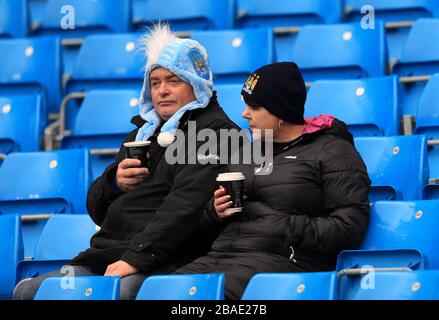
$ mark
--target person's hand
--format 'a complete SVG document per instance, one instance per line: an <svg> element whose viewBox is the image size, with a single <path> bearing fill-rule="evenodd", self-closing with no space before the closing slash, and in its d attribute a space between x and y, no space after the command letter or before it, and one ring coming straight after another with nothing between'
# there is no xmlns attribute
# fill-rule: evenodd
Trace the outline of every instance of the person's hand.
<svg viewBox="0 0 439 320"><path fill-rule="evenodd" d="M149 170L146 168L139 168L141 161L136 159L129 159L127 158L119 163L116 175L116 181L117 185L123 192L127 192L132 190L139 184L143 181L143 178L136 176L140 175L149 174Z"/></svg>
<svg viewBox="0 0 439 320"><path fill-rule="evenodd" d="M226 212L225 210L231 206L232 205L232 201L230 201L230 195L227 195L227 193L225 189L221 186L220 187L220 188L215 191L214 194L214 207L217 215L220 219L224 219L233 215L235 213L233 212Z"/></svg>
<svg viewBox="0 0 439 320"><path fill-rule="evenodd" d="M125 261L120 260L108 266L104 275L105 276L118 276L123 277L132 275L138 273L139 271L138 269L125 262Z"/></svg>

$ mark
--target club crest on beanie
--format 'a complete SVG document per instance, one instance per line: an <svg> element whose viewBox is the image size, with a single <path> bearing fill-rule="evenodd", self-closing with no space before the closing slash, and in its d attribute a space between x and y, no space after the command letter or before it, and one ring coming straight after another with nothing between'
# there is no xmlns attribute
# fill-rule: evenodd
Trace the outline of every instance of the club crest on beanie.
<svg viewBox="0 0 439 320"><path fill-rule="evenodd" d="M253 72L248 78L243 86L241 93L245 102L250 105L258 105L263 107L274 115L287 122L294 124L304 124L304 107L307 93L304 81L301 73L297 65L293 62L280 62L266 65Z"/></svg>

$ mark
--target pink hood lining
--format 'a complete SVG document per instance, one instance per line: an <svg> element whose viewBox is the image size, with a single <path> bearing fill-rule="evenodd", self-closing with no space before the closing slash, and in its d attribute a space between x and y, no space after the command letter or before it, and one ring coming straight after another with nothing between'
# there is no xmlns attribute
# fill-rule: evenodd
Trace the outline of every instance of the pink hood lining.
<svg viewBox="0 0 439 320"><path fill-rule="evenodd" d="M324 114L315 117L305 118L305 126L302 132L302 134L308 134L332 127L335 118L330 115Z"/></svg>

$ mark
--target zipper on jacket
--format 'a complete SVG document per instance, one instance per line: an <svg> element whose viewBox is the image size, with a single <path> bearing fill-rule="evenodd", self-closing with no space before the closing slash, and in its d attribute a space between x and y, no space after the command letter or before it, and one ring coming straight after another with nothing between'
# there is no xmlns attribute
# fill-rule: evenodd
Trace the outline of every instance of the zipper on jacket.
<svg viewBox="0 0 439 320"><path fill-rule="evenodd" d="M294 259L295 252L293 246L290 246L291 253L289 259L290 260L294 262L295 263L297 263L296 259Z"/></svg>

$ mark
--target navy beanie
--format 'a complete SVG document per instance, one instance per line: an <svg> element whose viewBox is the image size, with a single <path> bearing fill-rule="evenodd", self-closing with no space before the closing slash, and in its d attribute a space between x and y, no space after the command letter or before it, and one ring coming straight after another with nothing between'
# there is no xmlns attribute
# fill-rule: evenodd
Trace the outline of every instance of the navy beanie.
<svg viewBox="0 0 439 320"><path fill-rule="evenodd" d="M245 102L249 105L256 105L261 106L268 110L272 114L289 123L296 124L304 124L304 107L306 99L306 87L300 71L297 65L293 62L282 62L265 65L252 73L245 83L241 92Z"/></svg>

